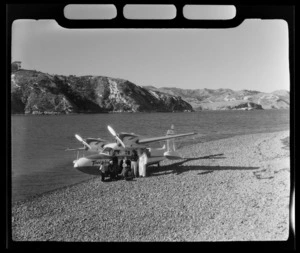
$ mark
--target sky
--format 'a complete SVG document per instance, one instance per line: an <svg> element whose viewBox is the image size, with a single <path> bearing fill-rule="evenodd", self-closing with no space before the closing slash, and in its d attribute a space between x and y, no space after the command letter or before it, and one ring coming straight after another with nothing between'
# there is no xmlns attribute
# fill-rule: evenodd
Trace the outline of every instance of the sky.
<svg viewBox="0 0 300 253"><path fill-rule="evenodd" d="M211 89L228 88L234 90L240 90L244 89L268 92L285 89L290 91L290 84L288 54L288 24L283 20L270 20L248 19L236 28L222 29L67 29L62 27L54 20L15 20L12 27L12 61L21 61L23 69L37 70L51 74L72 75L80 76L85 75L95 75L126 79L140 86L173 87L188 89Z"/></svg>

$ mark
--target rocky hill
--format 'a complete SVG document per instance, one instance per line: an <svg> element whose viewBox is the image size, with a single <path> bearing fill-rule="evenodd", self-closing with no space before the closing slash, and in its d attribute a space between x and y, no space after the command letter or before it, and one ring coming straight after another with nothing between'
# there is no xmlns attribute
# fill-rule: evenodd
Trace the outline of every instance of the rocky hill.
<svg viewBox="0 0 300 253"><path fill-rule="evenodd" d="M39 114L56 114L79 113L123 112L158 112L191 111L193 110L191 105L176 95L172 95L158 91L149 90L122 79L99 76L72 76L52 75L32 70L26 70L15 67L11 75L11 113Z"/></svg>
<svg viewBox="0 0 300 253"><path fill-rule="evenodd" d="M197 89L193 90L189 89L169 88L164 87L162 88L158 88L151 86L144 87L153 91L157 91L176 96L180 96L184 100L190 104L191 104L194 110L242 110L265 109L288 109L290 104L290 95L288 91L283 90L275 91L271 93L265 93L257 91L245 90L238 91L234 91L230 89Z"/></svg>

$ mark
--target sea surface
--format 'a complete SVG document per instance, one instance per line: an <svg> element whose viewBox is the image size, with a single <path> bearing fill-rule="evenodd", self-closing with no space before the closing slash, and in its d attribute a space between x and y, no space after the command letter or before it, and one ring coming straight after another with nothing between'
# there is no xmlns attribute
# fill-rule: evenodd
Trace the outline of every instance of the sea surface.
<svg viewBox="0 0 300 253"><path fill-rule="evenodd" d="M74 148L83 146L74 137L75 133L83 137L99 137L114 142L113 138L107 129L107 125L111 126L118 132L126 132L133 133L146 137L163 136L173 123L176 133L197 132L198 135L181 138L175 141L177 148L190 144L220 139L238 135L289 130L290 126L290 110L258 110L256 111L208 111L185 113L121 113L99 114L53 115L46 116L42 115L12 115L11 120L11 198L13 202L26 199L42 193L87 180L95 176L85 174L73 168L73 161L76 157L76 151L65 151L66 148Z"/></svg>

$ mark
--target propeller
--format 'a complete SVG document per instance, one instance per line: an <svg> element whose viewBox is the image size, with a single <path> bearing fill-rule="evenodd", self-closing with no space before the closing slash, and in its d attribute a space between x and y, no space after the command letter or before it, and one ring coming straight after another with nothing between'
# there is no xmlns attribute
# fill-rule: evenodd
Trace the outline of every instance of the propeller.
<svg viewBox="0 0 300 253"><path fill-rule="evenodd" d="M82 137L76 134L75 135L76 139L79 141L85 146L89 149L91 149L91 146L82 139Z"/></svg>
<svg viewBox="0 0 300 253"><path fill-rule="evenodd" d="M124 148L125 148L125 144L123 142L119 137L119 136L112 127L109 126L107 127L109 131L117 140L122 146Z"/></svg>

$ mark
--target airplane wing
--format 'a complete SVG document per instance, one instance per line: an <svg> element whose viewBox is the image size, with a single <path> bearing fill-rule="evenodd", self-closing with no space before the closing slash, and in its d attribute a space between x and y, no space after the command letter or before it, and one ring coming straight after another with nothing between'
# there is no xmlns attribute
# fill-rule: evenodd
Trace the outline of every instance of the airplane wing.
<svg viewBox="0 0 300 253"><path fill-rule="evenodd" d="M170 135L159 137L154 137L150 138L142 139L138 141L138 144L144 144L160 141L169 139L178 138L180 137L193 135L198 134L194 132L192 133L188 133L180 134Z"/></svg>
<svg viewBox="0 0 300 253"><path fill-rule="evenodd" d="M87 148L86 147L82 147L80 148L68 148L64 150L67 151L72 151L83 150L87 150Z"/></svg>

